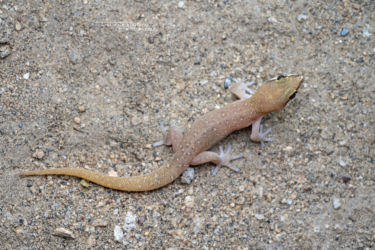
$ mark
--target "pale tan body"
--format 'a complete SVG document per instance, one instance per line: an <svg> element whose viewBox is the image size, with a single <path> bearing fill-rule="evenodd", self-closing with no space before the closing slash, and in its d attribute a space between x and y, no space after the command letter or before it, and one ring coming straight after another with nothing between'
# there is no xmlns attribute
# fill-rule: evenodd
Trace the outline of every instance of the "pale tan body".
<svg viewBox="0 0 375 250"><path fill-rule="evenodd" d="M149 174L131 177L113 177L97 173L89 170L72 168L50 169L38 171L32 171L21 173L20 176L41 175L67 175L82 178L108 188L125 191L145 191L157 189L170 183L177 178L192 164L194 165L214 160L209 154L205 154L205 151L232 132L249 126L259 119L258 127L260 122L261 117L267 113L282 109L286 104L291 96L296 92L303 80L301 76L287 76L264 83L252 97L247 99L234 102L220 109L209 112L194 122L190 129L174 149L175 153L169 164ZM255 137L252 135L253 140L260 139Z"/></svg>

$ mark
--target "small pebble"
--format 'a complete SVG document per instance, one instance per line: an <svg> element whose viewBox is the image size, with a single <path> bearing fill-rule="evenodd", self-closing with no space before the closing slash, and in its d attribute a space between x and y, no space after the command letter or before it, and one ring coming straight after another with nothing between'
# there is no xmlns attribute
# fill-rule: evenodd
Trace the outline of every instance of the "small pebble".
<svg viewBox="0 0 375 250"><path fill-rule="evenodd" d="M238 205L242 205L245 204L246 200L243 196L241 196L236 200L236 204Z"/></svg>
<svg viewBox="0 0 375 250"><path fill-rule="evenodd" d="M265 218L263 214L256 214L254 215L256 219L261 220L263 220Z"/></svg>
<svg viewBox="0 0 375 250"><path fill-rule="evenodd" d="M202 217L197 217L193 219L193 230L195 234L199 233L201 230L203 226L204 218Z"/></svg>
<svg viewBox="0 0 375 250"><path fill-rule="evenodd" d="M298 15L297 20L298 22L302 22L308 19L310 17L306 14L302 13L303 14Z"/></svg>
<svg viewBox="0 0 375 250"><path fill-rule="evenodd" d="M89 188L92 186L88 183L90 182L85 181L87 180L82 179L79 184L83 187L85 188Z"/></svg>
<svg viewBox="0 0 375 250"><path fill-rule="evenodd" d="M120 155L120 160L124 162L128 161L127 160L127 157L125 153L121 152Z"/></svg>
<svg viewBox="0 0 375 250"><path fill-rule="evenodd" d="M3 47L5 48L1 48L0 51L0 57L1 59L5 59L6 57L10 55L10 49L7 47Z"/></svg>
<svg viewBox="0 0 375 250"><path fill-rule="evenodd" d="M342 168L343 167L347 166L347 163L341 159L341 156L339 160L339 164Z"/></svg>
<svg viewBox="0 0 375 250"><path fill-rule="evenodd" d="M368 31L369 26L367 23L366 28L363 29L362 33L364 37L368 38L373 34Z"/></svg>
<svg viewBox="0 0 375 250"><path fill-rule="evenodd" d="M18 122L18 127L21 127L19 128L23 127L23 123L21 121L19 124Z"/></svg>
<svg viewBox="0 0 375 250"><path fill-rule="evenodd" d="M81 119L78 117L76 117L75 116L74 121L76 124L80 124L81 123Z"/></svg>
<svg viewBox="0 0 375 250"><path fill-rule="evenodd" d="M267 18L268 22L273 23L278 23L277 19L276 18L271 16L270 18L269 16L268 20Z"/></svg>
<svg viewBox="0 0 375 250"><path fill-rule="evenodd" d="M139 125L141 122L141 118L137 116L133 116L131 120L131 124L134 126Z"/></svg>
<svg viewBox="0 0 375 250"><path fill-rule="evenodd" d="M23 77L25 80L29 79L30 75L30 73L28 72L24 74Z"/></svg>
<svg viewBox="0 0 375 250"><path fill-rule="evenodd" d="M119 209L117 208L115 208L113 212L113 213L116 217L119 213Z"/></svg>
<svg viewBox="0 0 375 250"><path fill-rule="evenodd" d="M179 1L178 4L178 8L182 9L183 7L184 9L184 1Z"/></svg>
<svg viewBox="0 0 375 250"><path fill-rule="evenodd" d="M32 157L40 160L43 159L44 155L45 155L43 151L39 149L35 150L37 151L32 155Z"/></svg>
<svg viewBox="0 0 375 250"><path fill-rule="evenodd" d="M22 27L20 23L18 21L15 25L15 27L16 31L20 31Z"/></svg>
<svg viewBox="0 0 375 250"><path fill-rule="evenodd" d="M73 239L75 238L73 234L70 230L63 228L56 228L54 232L53 231L53 235L67 239Z"/></svg>
<svg viewBox="0 0 375 250"><path fill-rule="evenodd" d="M41 15L39 19L40 22L48 22L48 18L46 18L46 17Z"/></svg>
<svg viewBox="0 0 375 250"><path fill-rule="evenodd" d="M294 147L289 146L285 147L284 151L285 150L287 152L291 152L295 149L292 148Z"/></svg>
<svg viewBox="0 0 375 250"><path fill-rule="evenodd" d="M350 182L351 178L350 176L343 176L342 179L343 183L348 184L346 183Z"/></svg>
<svg viewBox="0 0 375 250"><path fill-rule="evenodd" d="M108 226L108 221L107 221L100 219L95 219L93 223L93 226L96 227L104 227Z"/></svg>
<svg viewBox="0 0 375 250"><path fill-rule="evenodd" d="M208 83L208 80L203 80L198 83L202 86Z"/></svg>
<svg viewBox="0 0 375 250"><path fill-rule="evenodd" d="M334 199L333 197L333 208L337 210L338 209L342 206L341 205L340 199L335 197Z"/></svg>
<svg viewBox="0 0 375 250"><path fill-rule="evenodd" d="M69 58L72 64L74 65L80 63L82 60L80 56L76 51L72 50L71 50L69 54Z"/></svg>
<svg viewBox="0 0 375 250"><path fill-rule="evenodd" d="M80 113L85 112L85 106L81 105L78 107L78 110Z"/></svg>
<svg viewBox="0 0 375 250"><path fill-rule="evenodd" d="M127 232L131 231L131 230L136 228L137 216L130 211L128 211L124 219L124 224L123 229Z"/></svg>
<svg viewBox="0 0 375 250"><path fill-rule="evenodd" d="M349 31L347 28L342 28L341 33L340 31L340 35L344 37L344 36L348 35Z"/></svg>
<svg viewBox="0 0 375 250"><path fill-rule="evenodd" d="M194 178L194 168L190 168L190 167L186 169L183 174L181 178L181 182L185 184L190 184Z"/></svg>
<svg viewBox="0 0 375 250"><path fill-rule="evenodd" d="M227 89L229 88L233 80L231 77L227 77L226 79L225 77L224 84L224 88Z"/></svg>
<svg viewBox="0 0 375 250"><path fill-rule="evenodd" d="M188 190L187 191L188 195L193 195L194 194L194 190L193 186L190 186Z"/></svg>
<svg viewBox="0 0 375 250"><path fill-rule="evenodd" d="M194 197L190 196L186 196L184 202L187 207L192 208L194 207Z"/></svg>
<svg viewBox="0 0 375 250"><path fill-rule="evenodd" d="M120 242L123 238L124 236L122 228L120 226L116 225L114 229L114 240L118 242Z"/></svg>
<svg viewBox="0 0 375 250"><path fill-rule="evenodd" d="M108 171L108 176L114 177L118 177L118 172L117 172L112 169Z"/></svg>
<svg viewBox="0 0 375 250"><path fill-rule="evenodd" d="M97 244L96 241L96 236L93 234L89 236L86 243L87 243L88 247L92 249Z"/></svg>
<svg viewBox="0 0 375 250"><path fill-rule="evenodd" d="M265 196L265 198L267 202L271 202L272 200L272 195L269 193L268 192Z"/></svg>
<svg viewBox="0 0 375 250"><path fill-rule="evenodd" d="M283 204L292 205L293 204L293 200L291 199L289 199L283 198L281 202Z"/></svg>
<svg viewBox="0 0 375 250"><path fill-rule="evenodd" d="M179 189L176 193L175 191L175 195L179 195L183 193L184 193L185 190L183 189Z"/></svg>

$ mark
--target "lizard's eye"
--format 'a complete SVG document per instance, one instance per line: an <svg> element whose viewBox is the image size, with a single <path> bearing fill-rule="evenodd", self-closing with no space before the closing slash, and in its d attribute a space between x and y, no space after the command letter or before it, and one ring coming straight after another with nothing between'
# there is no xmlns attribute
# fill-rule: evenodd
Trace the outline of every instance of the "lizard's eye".
<svg viewBox="0 0 375 250"><path fill-rule="evenodd" d="M282 75L279 75L277 78L277 80L279 80L286 77L287 76Z"/></svg>
<svg viewBox="0 0 375 250"><path fill-rule="evenodd" d="M293 100L291 99L295 98L297 91L293 93L289 98L289 100Z"/></svg>

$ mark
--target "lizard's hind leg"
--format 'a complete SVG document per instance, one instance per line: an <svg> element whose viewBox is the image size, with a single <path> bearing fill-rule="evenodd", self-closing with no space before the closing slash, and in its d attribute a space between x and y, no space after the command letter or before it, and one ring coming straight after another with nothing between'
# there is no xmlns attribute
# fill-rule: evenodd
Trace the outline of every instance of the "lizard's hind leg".
<svg viewBox="0 0 375 250"><path fill-rule="evenodd" d="M182 141L183 135L183 129L180 128L175 125L176 123L175 121L168 132L167 130L162 122L160 122L160 126L163 134L164 136L163 140L161 140L152 144L153 147L162 146L160 145L172 146L173 151L176 152L181 141Z"/></svg>
<svg viewBox="0 0 375 250"><path fill-rule="evenodd" d="M229 145L225 153L222 146L219 147L220 151L220 154L210 151L205 151L197 155L190 164L191 165L198 165L210 162L212 162L217 165L216 166L212 171L212 175L215 176L221 166L225 166L236 172L237 172L241 171L237 168L232 166L230 162L234 160L242 158L243 156L242 154L231 156L230 152L231 150L231 146Z"/></svg>

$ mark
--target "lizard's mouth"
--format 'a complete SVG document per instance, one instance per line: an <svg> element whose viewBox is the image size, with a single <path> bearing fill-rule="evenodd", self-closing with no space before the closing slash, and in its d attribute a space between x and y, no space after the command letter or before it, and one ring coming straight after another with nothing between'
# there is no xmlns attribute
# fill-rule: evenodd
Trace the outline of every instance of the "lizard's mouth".
<svg viewBox="0 0 375 250"><path fill-rule="evenodd" d="M304 80L305 79L301 76L295 75L288 75L291 76L298 76L296 77L300 78L298 84L298 85L295 89L294 93L289 97L288 101L293 100L291 99L295 98L296 94L297 94L298 90L302 84ZM284 78L288 76L281 75L277 77L278 80Z"/></svg>

